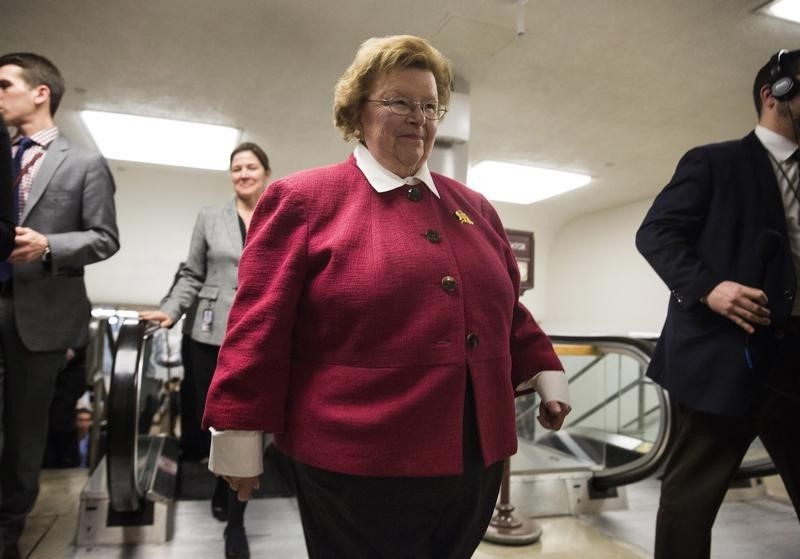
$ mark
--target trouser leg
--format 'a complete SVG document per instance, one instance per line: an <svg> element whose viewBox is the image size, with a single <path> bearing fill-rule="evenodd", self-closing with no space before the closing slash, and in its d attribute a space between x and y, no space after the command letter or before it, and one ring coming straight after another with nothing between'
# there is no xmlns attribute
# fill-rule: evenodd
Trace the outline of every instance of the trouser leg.
<svg viewBox="0 0 800 559"><path fill-rule="evenodd" d="M761 409L757 432L780 474L798 516L800 517L800 332L800 326L794 325L788 332L779 354L776 366L770 373L769 385L766 389L764 403Z"/></svg>
<svg viewBox="0 0 800 559"><path fill-rule="evenodd" d="M494 512L503 474L503 461L485 467L483 461L479 442L479 436L472 385L468 382L467 386L463 424L463 451L464 473L460 480L462 486L454 498L442 512L439 522L433 534L432 557L438 559L469 559L481 541Z"/></svg>
<svg viewBox="0 0 800 559"><path fill-rule="evenodd" d="M711 530L719 508L744 455L755 436L755 423L752 417L730 417L704 413L678 405L678 433L663 477L659 510L657 516L654 559L709 559L711 545Z"/></svg>
<svg viewBox="0 0 800 559"><path fill-rule="evenodd" d="M216 366L219 350L219 346L205 344L191 340L190 342L191 360L193 369L192 373L194 378L195 388L195 405L198 412L198 416L202 420L207 396L210 385ZM205 456L208 456L210 447L210 432L204 431L202 435Z"/></svg>
<svg viewBox="0 0 800 559"><path fill-rule="evenodd" d="M196 401L196 392L193 367L192 363L191 338L187 335L183 335L181 350L184 373L180 386L180 403L181 449L183 460L198 461L205 457L204 441L200 421L201 412Z"/></svg>
<svg viewBox="0 0 800 559"><path fill-rule="evenodd" d="M48 413L54 390L56 376L65 364L66 350L47 352L30 352L22 343L17 334L10 305L0 304L0 338L5 366L3 387L4 405L3 414L4 446L0 464L0 489L2 496L0 503L0 526L6 545L15 545L24 527L25 518L35 503L39 488L39 477L48 428Z"/></svg>

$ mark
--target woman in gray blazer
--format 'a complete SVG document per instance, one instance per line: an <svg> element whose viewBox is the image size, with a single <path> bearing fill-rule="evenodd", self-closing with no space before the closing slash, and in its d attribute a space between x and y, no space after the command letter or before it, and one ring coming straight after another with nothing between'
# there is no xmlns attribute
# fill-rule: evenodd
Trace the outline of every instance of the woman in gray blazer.
<svg viewBox="0 0 800 559"><path fill-rule="evenodd" d="M161 301L160 310L141 312L140 319L156 321L163 327L169 328L196 302L196 315L191 331L189 348L195 381L196 401L200 417L205 406L207 392L214 372L228 317L238 283L238 266L246 234L255 205L268 183L270 172L268 157L258 145L244 142L233 150L230 160L230 173L236 197L219 208L202 208L196 222L187 259L168 295ZM216 518L227 522L225 533L226 558L247 558L249 554L243 519L246 502L240 502L220 476L212 501L212 512ZM205 432L206 456L210 445L210 436Z"/></svg>

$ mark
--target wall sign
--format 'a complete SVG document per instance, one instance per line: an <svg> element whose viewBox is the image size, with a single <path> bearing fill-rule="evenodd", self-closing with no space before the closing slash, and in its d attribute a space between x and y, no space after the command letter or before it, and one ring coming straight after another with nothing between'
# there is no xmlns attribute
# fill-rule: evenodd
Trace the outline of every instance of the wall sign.
<svg viewBox="0 0 800 559"><path fill-rule="evenodd" d="M513 252L517 262L520 274L520 289L521 293L528 289L534 288L534 270L533 266L534 246L534 237L533 232L507 229L506 232Z"/></svg>

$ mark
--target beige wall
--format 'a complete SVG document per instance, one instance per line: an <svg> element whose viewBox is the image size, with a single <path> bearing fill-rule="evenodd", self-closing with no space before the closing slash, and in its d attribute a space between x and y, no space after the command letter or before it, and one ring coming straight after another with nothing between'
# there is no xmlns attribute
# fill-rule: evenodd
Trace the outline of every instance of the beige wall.
<svg viewBox="0 0 800 559"><path fill-rule="evenodd" d="M664 318L668 297L668 290L637 251L634 242L635 233L651 203L647 200L582 216L566 224L558 233L553 242L548 260L547 323L551 331L578 333L625 334L632 332L659 332Z"/></svg>

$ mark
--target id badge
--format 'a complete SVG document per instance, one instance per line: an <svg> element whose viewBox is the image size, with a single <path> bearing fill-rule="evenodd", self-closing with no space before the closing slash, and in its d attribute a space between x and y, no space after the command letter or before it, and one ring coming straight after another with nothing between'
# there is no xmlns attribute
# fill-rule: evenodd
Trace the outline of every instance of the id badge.
<svg viewBox="0 0 800 559"><path fill-rule="evenodd" d="M201 330L205 332L211 331L213 322L213 309L209 307L203 310L202 315L202 319Z"/></svg>

